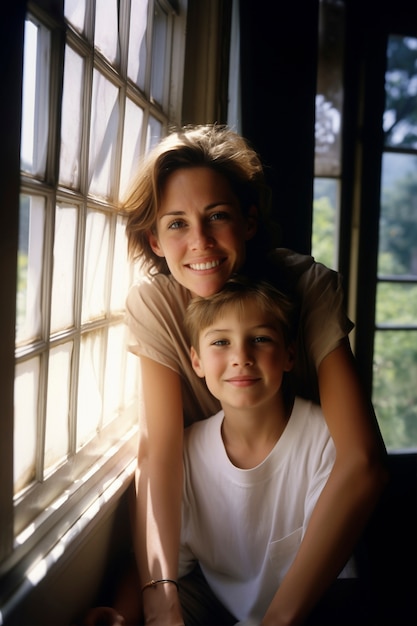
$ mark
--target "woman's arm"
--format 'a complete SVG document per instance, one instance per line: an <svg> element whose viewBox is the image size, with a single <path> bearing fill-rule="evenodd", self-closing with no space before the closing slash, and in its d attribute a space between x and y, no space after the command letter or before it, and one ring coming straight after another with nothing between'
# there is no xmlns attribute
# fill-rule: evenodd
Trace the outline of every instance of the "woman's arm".
<svg viewBox="0 0 417 626"><path fill-rule="evenodd" d="M142 357L141 362L143 410L140 421L140 435L136 481L135 549L141 587L152 579L177 579L180 530L181 522L182 476L183 469L182 460L183 424L181 383L179 375L172 370L149 359ZM176 586L169 583L157 585L144 591L142 597L146 624L156 624L160 626L176 626L184 625Z"/></svg>
<svg viewBox="0 0 417 626"><path fill-rule="evenodd" d="M315 507L296 557L266 613L261 626L300 625L323 594L335 579L350 556L378 500L387 479L385 467L385 449L371 404L362 390L348 342L347 340L323 359L318 372L320 394L323 412L336 448L336 457L333 469Z"/></svg>

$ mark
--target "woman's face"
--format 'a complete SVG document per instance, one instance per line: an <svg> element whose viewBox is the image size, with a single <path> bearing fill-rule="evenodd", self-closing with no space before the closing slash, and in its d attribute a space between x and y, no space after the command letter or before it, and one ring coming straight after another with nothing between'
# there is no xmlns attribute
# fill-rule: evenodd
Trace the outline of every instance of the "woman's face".
<svg viewBox="0 0 417 626"><path fill-rule="evenodd" d="M155 254L165 258L170 271L174 278L194 295L206 297L220 291L231 275L242 267L245 260L246 241L254 235L256 230L255 216L243 217L239 202L228 181L224 176L208 167L181 168L168 176L163 189L156 225L156 234L149 234L149 242Z"/></svg>

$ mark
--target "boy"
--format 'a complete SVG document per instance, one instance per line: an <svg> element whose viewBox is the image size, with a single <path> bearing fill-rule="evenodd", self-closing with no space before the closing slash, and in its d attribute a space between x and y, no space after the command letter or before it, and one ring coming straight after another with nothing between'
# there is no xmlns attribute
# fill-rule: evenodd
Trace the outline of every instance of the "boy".
<svg viewBox="0 0 417 626"><path fill-rule="evenodd" d="M191 342L192 365L198 376L204 377L211 393L221 401L222 410L210 418L196 423L186 429L184 444L184 488L179 577L184 577L198 563L210 588L226 609L242 623L259 624L264 618L273 621L274 599L285 576L296 556L312 511L334 463L335 450L320 408L309 401L293 397L288 379L294 360L294 306L285 296L267 283L253 283L239 278L228 281L222 291L208 298L194 298L187 309L186 322Z"/></svg>

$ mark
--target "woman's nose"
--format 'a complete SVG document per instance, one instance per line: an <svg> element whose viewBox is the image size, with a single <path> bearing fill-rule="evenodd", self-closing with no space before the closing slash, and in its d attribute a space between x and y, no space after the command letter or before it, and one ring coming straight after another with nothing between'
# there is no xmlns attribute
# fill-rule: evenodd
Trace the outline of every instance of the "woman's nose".
<svg viewBox="0 0 417 626"><path fill-rule="evenodd" d="M214 238L208 227L204 225L199 224L194 227L192 231L191 242L191 247L194 249L205 249L214 245Z"/></svg>

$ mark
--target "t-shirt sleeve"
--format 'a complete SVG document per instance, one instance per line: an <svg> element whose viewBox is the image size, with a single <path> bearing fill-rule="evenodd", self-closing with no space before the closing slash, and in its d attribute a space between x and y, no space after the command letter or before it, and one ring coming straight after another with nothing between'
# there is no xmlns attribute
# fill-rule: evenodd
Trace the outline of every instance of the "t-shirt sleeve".
<svg viewBox="0 0 417 626"><path fill-rule="evenodd" d="M346 314L342 281L342 276L337 272L315 261L313 257L296 253L286 249L280 249L275 251L272 257L273 263L284 270L286 282L294 289L300 305L300 322L299 333L301 337L301 341L311 361L317 370L323 358L338 346L341 340L348 335L354 326Z"/></svg>
<svg viewBox="0 0 417 626"><path fill-rule="evenodd" d="M184 310L184 305L178 295L169 289L169 281L164 281L162 276L162 283L157 286L150 281L145 280L131 287L126 300L126 315L125 320L128 327L128 349L138 356L144 356L172 369L181 375L180 354L180 345L188 356L188 346L182 329L178 322L181 317L179 311Z"/></svg>
<svg viewBox="0 0 417 626"><path fill-rule="evenodd" d="M295 364L293 372L296 393L301 396L319 402L318 377L317 372L322 359L333 351L350 332L353 326L345 311L342 278L340 274L315 261L313 257L299 254L283 248L274 251L270 257L271 265L268 271L273 273L277 286L289 290L296 297L300 310Z"/></svg>
<svg viewBox="0 0 417 626"><path fill-rule="evenodd" d="M317 370L323 358L336 348L345 337L349 334L353 327L352 323L345 312L344 295L341 275L319 263L313 262L310 267L300 277L297 290L302 293L301 316L302 314L304 341Z"/></svg>

